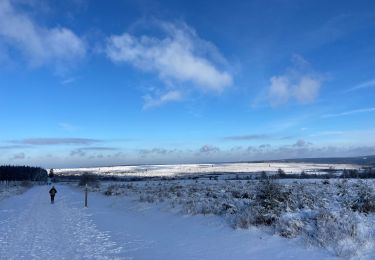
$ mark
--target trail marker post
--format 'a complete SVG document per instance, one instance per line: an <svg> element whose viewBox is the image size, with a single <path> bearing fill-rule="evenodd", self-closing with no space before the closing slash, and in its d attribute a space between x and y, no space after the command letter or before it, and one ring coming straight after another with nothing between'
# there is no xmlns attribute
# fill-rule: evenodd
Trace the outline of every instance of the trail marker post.
<svg viewBox="0 0 375 260"><path fill-rule="evenodd" d="M88 207L88 186L86 183L85 188L85 207Z"/></svg>

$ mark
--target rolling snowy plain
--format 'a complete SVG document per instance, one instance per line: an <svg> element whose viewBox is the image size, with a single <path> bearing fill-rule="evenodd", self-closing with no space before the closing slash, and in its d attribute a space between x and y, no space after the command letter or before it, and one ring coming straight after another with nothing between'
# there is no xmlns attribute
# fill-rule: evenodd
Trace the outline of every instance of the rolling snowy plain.
<svg viewBox="0 0 375 260"><path fill-rule="evenodd" d="M86 168L74 168L54 169L54 172L58 175L64 174L75 175L79 175L85 172L101 175L114 176L127 176L150 177L168 177L188 175L196 175L218 173L259 173L263 171L270 172L275 172L279 169L281 169L286 173L301 173L302 171L309 172L318 172L329 169L359 169L360 165L350 164L324 164L302 163L221 163L217 164L187 164L165 165L149 165L127 166L94 167Z"/></svg>
<svg viewBox="0 0 375 260"><path fill-rule="evenodd" d="M214 164L133 166L67 169L54 170L57 176L74 176L89 172L98 177L85 180L89 186L89 208L83 208L84 188L75 181L56 183L58 192L55 205L49 204L48 185L36 185L22 193L14 191L16 195L0 200L0 256L6 259L49 259L53 257L57 259L374 259L375 182L371 179L291 179L251 178L251 175L261 177L260 171L275 173L281 168L287 174L303 172L321 174L334 171L339 172L345 169L360 169L359 165L297 164ZM119 179L115 181L102 181L99 176L125 176L143 177L134 181Z"/></svg>

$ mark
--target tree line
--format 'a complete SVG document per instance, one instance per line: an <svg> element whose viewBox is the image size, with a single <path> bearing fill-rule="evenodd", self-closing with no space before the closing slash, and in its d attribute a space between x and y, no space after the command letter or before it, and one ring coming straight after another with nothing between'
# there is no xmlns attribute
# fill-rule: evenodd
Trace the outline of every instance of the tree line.
<svg viewBox="0 0 375 260"><path fill-rule="evenodd" d="M44 169L40 167L23 166L19 166L3 165L5 166L0 166L0 181L47 181L48 175L47 171Z"/></svg>

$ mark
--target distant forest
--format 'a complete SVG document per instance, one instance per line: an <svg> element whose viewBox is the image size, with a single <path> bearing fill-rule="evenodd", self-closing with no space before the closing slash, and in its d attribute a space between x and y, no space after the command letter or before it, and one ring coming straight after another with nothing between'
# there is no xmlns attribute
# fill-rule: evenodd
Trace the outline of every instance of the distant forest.
<svg viewBox="0 0 375 260"><path fill-rule="evenodd" d="M48 176L48 174L46 170L42 168L38 167L22 166L0 166L0 181L46 181Z"/></svg>

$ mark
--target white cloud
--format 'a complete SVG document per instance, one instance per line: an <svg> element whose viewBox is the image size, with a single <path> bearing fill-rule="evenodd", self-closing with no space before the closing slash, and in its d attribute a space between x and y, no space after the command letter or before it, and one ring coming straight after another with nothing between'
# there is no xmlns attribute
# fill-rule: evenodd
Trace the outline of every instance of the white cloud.
<svg viewBox="0 0 375 260"><path fill-rule="evenodd" d="M154 72L158 73L159 77L166 81L191 82L201 89L220 92L226 87L232 84L232 77L230 73L226 71L220 70L214 65L214 60L221 56L212 44L199 38L193 29L184 24L180 25L164 23L160 26L165 37L159 38L147 35L135 36L125 32L121 35L114 35L108 38L106 49L107 56L115 63L128 63L142 70Z"/></svg>
<svg viewBox="0 0 375 260"><path fill-rule="evenodd" d="M86 50L83 42L75 33L68 29L60 26L49 28L41 26L29 16L25 13L20 12L9 0L0 0L0 41L10 49L16 49L20 51L31 66L39 66L47 64L53 64L62 69L63 66L82 58L85 54Z"/></svg>
<svg viewBox="0 0 375 260"><path fill-rule="evenodd" d="M308 76L302 76L299 82L299 84L294 87L293 94L296 99L301 103L310 103L312 102L318 97L321 84L320 80L311 76L307 75Z"/></svg>
<svg viewBox="0 0 375 260"><path fill-rule="evenodd" d="M199 150L200 153L215 153L220 152L220 148L215 146L206 144L207 145L203 145Z"/></svg>
<svg viewBox="0 0 375 260"><path fill-rule="evenodd" d="M301 148L305 148L311 145L311 143L309 142L304 141L306 140L300 139L298 140L297 140L295 144L291 145L294 147Z"/></svg>
<svg viewBox="0 0 375 260"><path fill-rule="evenodd" d="M314 102L319 95L319 91L321 86L322 80L320 76L310 69L305 69L310 65L301 57L296 55L293 58L294 65L291 69L290 67L285 74L281 75L274 76L270 78L270 84L268 88L268 95L269 101L272 106L276 106L284 104L293 99L300 103L305 104Z"/></svg>
<svg viewBox="0 0 375 260"><path fill-rule="evenodd" d="M346 93L362 89L366 88L373 87L375 86L375 79L370 80L365 82L363 82L345 91L345 93Z"/></svg>
<svg viewBox="0 0 375 260"><path fill-rule="evenodd" d="M375 111L375 107L371 107L373 108L367 108L352 110L339 113L333 114L328 114L321 116L324 118L337 117L341 116L345 116L355 114L362 113L373 112Z"/></svg>
<svg viewBox="0 0 375 260"><path fill-rule="evenodd" d="M271 84L269 88L269 95L271 104L275 106L282 104L287 103L288 100L290 95L289 82L288 78L284 76L275 76L270 79Z"/></svg>
<svg viewBox="0 0 375 260"><path fill-rule="evenodd" d="M144 98L144 102L143 109L148 109L160 106L164 104L165 103L175 101L180 101L183 97L182 93L176 90L172 90L156 98L149 95L146 95Z"/></svg>

